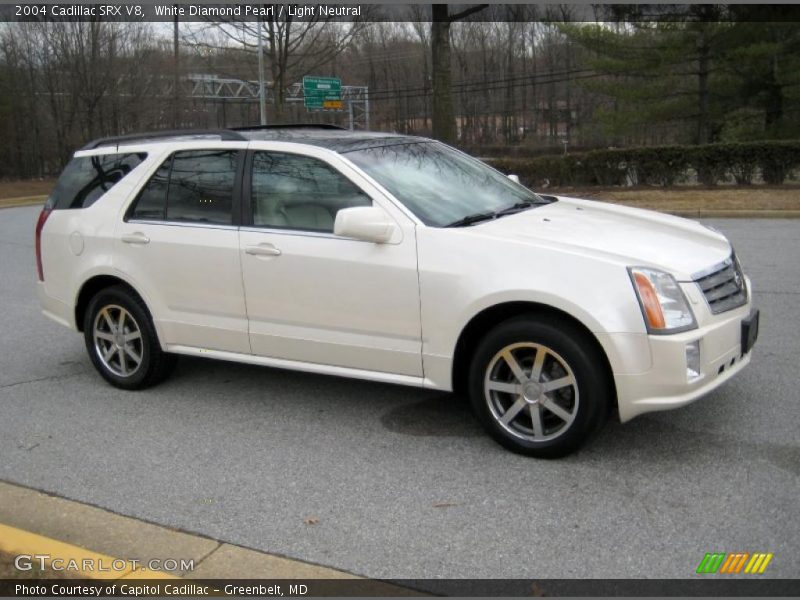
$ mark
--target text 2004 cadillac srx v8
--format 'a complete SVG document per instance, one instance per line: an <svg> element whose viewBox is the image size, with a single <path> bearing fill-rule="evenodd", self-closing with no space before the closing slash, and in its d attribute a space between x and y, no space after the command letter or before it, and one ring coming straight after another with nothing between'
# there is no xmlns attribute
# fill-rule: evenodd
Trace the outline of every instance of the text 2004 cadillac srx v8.
<svg viewBox="0 0 800 600"><path fill-rule="evenodd" d="M167 132L98 140L78 151L61 176L37 222L36 239L39 296L46 316L83 333L91 362L109 383L125 389L144 388L166 378L178 353L445 390L467 395L480 421L497 441L511 450L540 457L561 456L575 449L614 412L624 422L642 413L682 406L711 391L746 366L759 329L750 286L726 237L695 222L646 211L534 193L479 161L441 143L418 137L349 131L322 126Z"/></svg>

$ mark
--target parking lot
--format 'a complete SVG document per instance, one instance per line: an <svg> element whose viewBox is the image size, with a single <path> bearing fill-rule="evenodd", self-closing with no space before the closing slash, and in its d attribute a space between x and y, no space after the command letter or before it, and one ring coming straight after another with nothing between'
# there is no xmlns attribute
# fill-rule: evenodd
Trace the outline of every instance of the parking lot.
<svg viewBox="0 0 800 600"><path fill-rule="evenodd" d="M0 210L0 478L135 517L241 545L380 578L567 578L690 577L706 552L774 552L766 577L795 577L800 571L800 391L799 380L800 220L709 220L731 238L756 290L756 303L762 311L760 339L750 367L720 390L682 410L642 416L623 426L611 422L585 450L559 462L529 459L506 452L483 434L463 400L438 392L182 357L174 377L155 389L131 394L107 386L89 365L82 338L41 316L34 292L33 230L38 206Z"/></svg>

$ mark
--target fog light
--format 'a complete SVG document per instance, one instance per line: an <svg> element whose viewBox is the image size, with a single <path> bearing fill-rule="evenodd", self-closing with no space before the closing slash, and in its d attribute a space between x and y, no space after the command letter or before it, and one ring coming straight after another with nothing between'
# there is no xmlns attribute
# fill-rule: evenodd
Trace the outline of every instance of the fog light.
<svg viewBox="0 0 800 600"><path fill-rule="evenodd" d="M700 377L701 374L700 369L700 341L697 340L685 346L686 370L687 381L692 381Z"/></svg>

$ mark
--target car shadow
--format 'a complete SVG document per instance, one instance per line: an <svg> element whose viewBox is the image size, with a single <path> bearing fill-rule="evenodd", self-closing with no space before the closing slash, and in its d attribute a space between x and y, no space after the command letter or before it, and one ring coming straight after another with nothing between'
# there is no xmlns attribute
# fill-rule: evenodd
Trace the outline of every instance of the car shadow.
<svg viewBox="0 0 800 600"><path fill-rule="evenodd" d="M183 388L194 390L200 387L207 391L209 397L223 397L228 401L243 400L274 401L301 395L311 408L321 404L343 407L367 400L374 406L390 407L403 402L416 401L427 392L419 388L381 383L364 380L220 360L180 356L174 375L158 388L172 386L175 390Z"/></svg>
<svg viewBox="0 0 800 600"><path fill-rule="evenodd" d="M227 401L247 402L251 400L275 402L287 397L303 396L311 413L322 404L329 408L350 409L363 402L370 402L370 408L380 415L380 423L386 430L403 435L433 437L471 437L484 435L466 400L453 394L419 388L253 365L182 356L179 360L175 375L161 386L171 386L175 389L183 388L189 382L192 389L203 388L209 397L225 397ZM229 394L230 387L235 387L237 393Z"/></svg>
<svg viewBox="0 0 800 600"><path fill-rule="evenodd" d="M454 394L438 392L429 395L417 401L405 404L394 408L385 413L381 418L382 425L390 431L401 434L415 436L448 437L464 437L483 436L484 432L471 411L468 401Z"/></svg>
<svg viewBox="0 0 800 600"><path fill-rule="evenodd" d="M195 395L199 386L208 393L202 395L214 402L223 397L226 403L259 404L292 401L293 409L313 413L330 410L345 415L363 410L368 402L371 415L378 417L380 426L393 433L414 437L480 438L486 435L472 412L468 400L455 394L397 385L238 363L191 357L181 357L174 377L160 386ZM707 461L718 462L722 456L732 460L765 461L795 476L800 476L800 446L788 444L778 444L744 439L722 432L696 430L676 425L667 413L641 416L623 425L613 418L578 452L561 460L589 465L617 461L621 464L677 465ZM293 402L298 395L304 399L302 403ZM507 452L497 446L498 453Z"/></svg>

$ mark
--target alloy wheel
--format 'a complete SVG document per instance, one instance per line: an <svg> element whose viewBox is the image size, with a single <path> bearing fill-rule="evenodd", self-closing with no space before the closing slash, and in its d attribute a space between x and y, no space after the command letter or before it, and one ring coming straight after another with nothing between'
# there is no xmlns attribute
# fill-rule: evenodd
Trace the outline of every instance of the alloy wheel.
<svg viewBox="0 0 800 600"><path fill-rule="evenodd" d="M93 337L95 350L104 367L110 372L120 377L130 377L138 371L142 363L143 353L142 335L138 324L131 314L124 308L118 305L107 305L98 311L94 321L93 330Z"/></svg>
<svg viewBox="0 0 800 600"><path fill-rule="evenodd" d="M527 441L538 442L552 440L565 433L576 418L579 404L579 392L575 374L565 359L552 349L542 344L524 342L505 346L490 361L484 376L484 396L493 417L501 427L514 436Z"/></svg>

